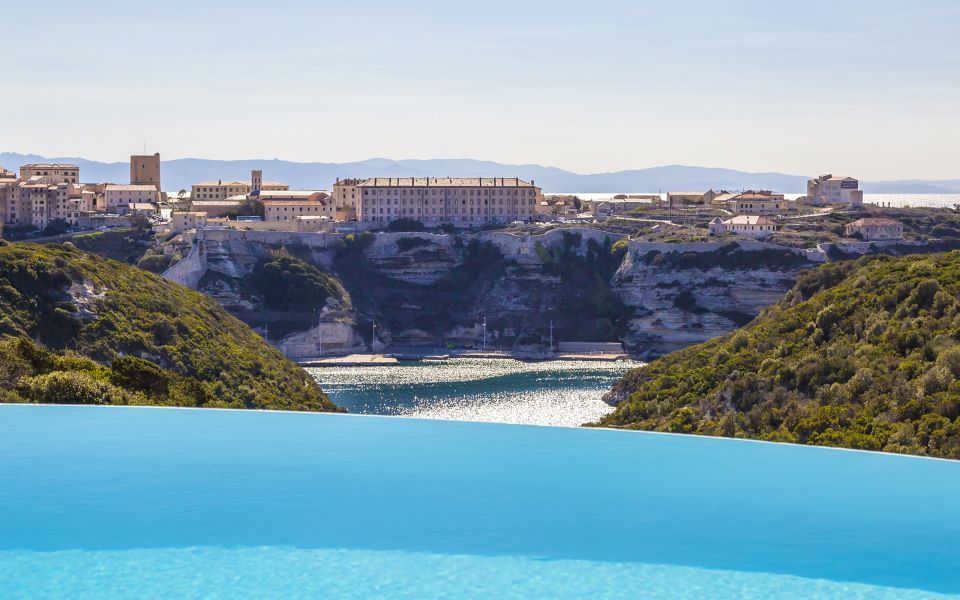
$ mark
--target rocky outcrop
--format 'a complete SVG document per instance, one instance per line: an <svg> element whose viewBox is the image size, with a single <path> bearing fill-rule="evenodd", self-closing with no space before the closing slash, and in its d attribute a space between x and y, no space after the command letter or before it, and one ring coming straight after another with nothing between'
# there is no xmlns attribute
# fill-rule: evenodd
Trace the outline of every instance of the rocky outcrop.
<svg viewBox="0 0 960 600"><path fill-rule="evenodd" d="M454 236L424 233L383 233L376 236L366 253L366 258L384 275L394 280L423 285L434 283L450 272L460 261L454 245Z"/></svg>
<svg viewBox="0 0 960 600"><path fill-rule="evenodd" d="M625 304L637 308L623 339L633 353L646 357L657 356L728 333L748 322L766 307L778 302L792 286L798 271L815 265L805 254L766 245L753 247L730 249L728 244L675 245L676 251L671 246L632 244L611 284L616 294Z"/></svg>
<svg viewBox="0 0 960 600"><path fill-rule="evenodd" d="M399 233L364 234L347 239L343 234L302 234L225 231L206 232L194 248L203 250L203 276L193 284L237 315L275 335L286 335L278 344L293 356L309 355L321 336L328 351L357 349L369 344L371 323L376 322L378 340L392 346L480 346L485 318L487 347L545 349L553 325L556 341L621 341L634 355L653 357L733 331L776 302L790 289L799 270L815 265L819 257L807 251L748 241L674 244L630 242L620 264L606 262L612 275L605 290L629 310L629 318L597 318L581 294L577 305L570 300L581 291L559 268L545 266L544 249L558 261L562 251L583 256L600 248L609 257L611 244L625 236L589 229L556 229L543 235L515 235L498 231L469 234ZM354 300L352 310L324 309L318 331L313 313L269 315L242 282L258 262L282 249L335 275L347 286ZM484 265L467 265L470 244L487 243L496 249L483 255ZM310 330L290 332L291 318ZM195 278L200 264L198 254L188 272Z"/></svg>

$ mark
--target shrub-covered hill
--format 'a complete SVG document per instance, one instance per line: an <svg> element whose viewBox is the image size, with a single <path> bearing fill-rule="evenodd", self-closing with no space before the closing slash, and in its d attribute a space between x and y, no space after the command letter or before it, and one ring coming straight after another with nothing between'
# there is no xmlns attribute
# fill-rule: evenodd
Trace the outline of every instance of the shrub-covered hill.
<svg viewBox="0 0 960 600"><path fill-rule="evenodd" d="M0 247L0 401L139 404L301 410L338 410L312 378L213 301L203 295L136 268L66 246L3 243Z"/></svg>
<svg viewBox="0 0 960 600"><path fill-rule="evenodd" d="M739 332L679 351L628 373L608 395L608 401L619 402L615 411L599 423L606 426L748 438L895 452L960 459L960 253L950 253L902 258L876 257L828 265L801 274L793 290L777 305L770 308Z"/></svg>

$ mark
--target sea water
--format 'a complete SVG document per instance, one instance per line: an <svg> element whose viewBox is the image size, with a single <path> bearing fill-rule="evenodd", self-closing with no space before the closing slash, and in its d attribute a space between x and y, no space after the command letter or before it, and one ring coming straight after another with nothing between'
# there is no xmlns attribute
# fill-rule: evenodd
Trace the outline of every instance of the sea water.
<svg viewBox="0 0 960 600"><path fill-rule="evenodd" d="M960 203L960 194L955 193L927 194L919 193L884 194L864 193L864 203L877 206L887 206L901 208L910 207L915 208L920 207L951 208ZM612 199L617 193L610 192L606 193L571 193L582 199L594 201ZM794 193L786 193L785 198L789 200L795 200L804 194ZM666 193L661 193L661 198L666 199ZM643 193L644 196L651 193Z"/></svg>
<svg viewBox="0 0 960 600"><path fill-rule="evenodd" d="M0 405L0 598L240 598L583 598L938 598L960 593L960 569L955 568L960 524L960 462L862 452L668 434L345 415L161 408Z"/></svg>
<svg viewBox="0 0 960 600"><path fill-rule="evenodd" d="M358 367L325 367L308 369L336 403L353 413L380 414L412 417L545 425L577 426L596 421L614 409L601 399L626 371L643 363L632 361L603 361L569 360L526 362L510 359L451 358L443 360L408 361L395 365Z"/></svg>

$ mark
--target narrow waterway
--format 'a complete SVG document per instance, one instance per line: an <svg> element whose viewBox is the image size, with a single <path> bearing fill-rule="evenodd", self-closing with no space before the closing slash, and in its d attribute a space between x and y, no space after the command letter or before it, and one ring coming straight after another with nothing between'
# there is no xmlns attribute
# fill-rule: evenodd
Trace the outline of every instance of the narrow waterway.
<svg viewBox="0 0 960 600"><path fill-rule="evenodd" d="M308 369L336 403L355 413L377 414L424 418L546 425L576 426L597 420L613 409L600 399L626 371L641 364L636 362L569 361L525 362L509 359L480 359L454 358L446 360L424 360L377 367L325 367Z"/></svg>

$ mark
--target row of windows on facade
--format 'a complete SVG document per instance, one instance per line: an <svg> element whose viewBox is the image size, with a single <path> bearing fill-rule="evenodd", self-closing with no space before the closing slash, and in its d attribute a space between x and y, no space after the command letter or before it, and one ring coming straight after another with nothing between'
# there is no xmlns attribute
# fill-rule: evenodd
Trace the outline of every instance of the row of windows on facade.
<svg viewBox="0 0 960 600"><path fill-rule="evenodd" d="M502 216L493 216L481 218L457 215L443 215L445 216L424 217L424 221L438 223L454 221L461 222L470 221L474 222L481 221L487 221L504 222L518 218L518 217L508 215ZM398 218L394 215L385 215L383 216L371 216L369 220L375 222L389 222Z"/></svg>
<svg viewBox="0 0 960 600"><path fill-rule="evenodd" d="M424 209L417 207L415 213L412 208L408 210L402 210L398 209L382 208L371 209L372 214L402 214L406 215L419 214L444 214L445 211L432 208L428 209ZM504 208L497 209L485 208L482 213L480 208L475 209L471 207L468 214L504 214ZM453 214L467 214L467 209L454 209L450 211ZM514 211L513 214L524 214L523 211L517 212ZM511 211L508 210L506 214L511 214Z"/></svg>
<svg viewBox="0 0 960 600"><path fill-rule="evenodd" d="M408 205L407 199L389 198L384 199L382 198L372 199L366 198L363 205L368 206L375 203L377 205L388 205L392 204L397 205ZM527 204L532 205L534 201L531 199L526 202L522 199L510 198L507 199L499 198L493 199L484 199L482 204L487 205L492 201L495 204L504 205L505 201L507 205ZM428 199L421 201L428 205L432 203L436 205L443 204L447 201L443 199ZM409 205L417 205L418 201L411 199ZM469 200L463 199L460 204L466 205ZM474 205L474 200L470 199L470 204ZM479 199L475 200L479 203Z"/></svg>
<svg viewBox="0 0 960 600"><path fill-rule="evenodd" d="M287 212L288 208L292 211L296 213L299 208L299 212L303 212L305 208L309 211L322 212L324 208L323 206L315 207L266 207L266 212L275 211L279 211L282 209L283 212Z"/></svg>
<svg viewBox="0 0 960 600"><path fill-rule="evenodd" d="M454 188L448 192L452 195L482 195L486 196L495 195L518 195L524 195L535 196L534 190L527 190L526 194L521 190L514 189L510 190L498 189L500 190L481 190L476 190L472 189L468 190L458 189ZM364 195L377 195L394 194L407 195L407 190L402 190L398 192L392 189L378 189L370 190L364 189ZM416 194L410 189L410 195L441 195L446 192L443 190L432 189L433 190L418 190Z"/></svg>

